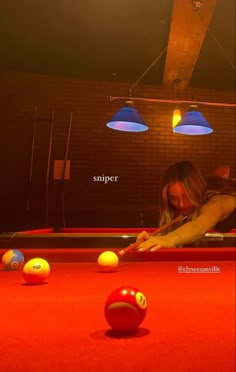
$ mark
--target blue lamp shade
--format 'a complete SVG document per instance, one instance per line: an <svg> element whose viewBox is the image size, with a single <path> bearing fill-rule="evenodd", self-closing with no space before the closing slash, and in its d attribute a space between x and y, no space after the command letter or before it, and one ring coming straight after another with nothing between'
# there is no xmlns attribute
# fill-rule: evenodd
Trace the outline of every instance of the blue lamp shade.
<svg viewBox="0 0 236 372"><path fill-rule="evenodd" d="M173 128L173 132L182 134L191 135L203 135L208 134L213 132L213 130L209 124L203 116L197 109L197 106L193 105L190 108L177 125Z"/></svg>
<svg viewBox="0 0 236 372"><path fill-rule="evenodd" d="M130 106L126 106L122 108L121 108L111 119L106 125L110 128L116 130L130 132L142 132L147 130L148 128L147 126L138 112L134 107Z"/></svg>

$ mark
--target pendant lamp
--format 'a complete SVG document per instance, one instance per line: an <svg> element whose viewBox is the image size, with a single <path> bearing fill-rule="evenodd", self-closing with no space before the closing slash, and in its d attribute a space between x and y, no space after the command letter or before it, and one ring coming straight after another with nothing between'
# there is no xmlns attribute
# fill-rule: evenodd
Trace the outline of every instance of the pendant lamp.
<svg viewBox="0 0 236 372"><path fill-rule="evenodd" d="M210 125L200 112L198 111L198 107L195 105L191 105L190 108L179 123L173 128L173 132L182 134L191 135L203 135L208 134L213 132L213 130Z"/></svg>
<svg viewBox="0 0 236 372"><path fill-rule="evenodd" d="M126 101L126 106L122 107L109 121L106 125L110 128L116 130L130 132L142 132L148 130L148 127L144 122L142 118L138 112L133 106L133 102L131 101Z"/></svg>

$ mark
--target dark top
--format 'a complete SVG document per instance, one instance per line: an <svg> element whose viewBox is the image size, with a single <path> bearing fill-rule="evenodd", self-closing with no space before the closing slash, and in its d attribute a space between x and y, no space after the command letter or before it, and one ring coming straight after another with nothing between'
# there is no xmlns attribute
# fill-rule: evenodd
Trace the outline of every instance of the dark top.
<svg viewBox="0 0 236 372"><path fill-rule="evenodd" d="M229 179L225 179L220 177L214 176L209 176L205 178L208 187L207 200L208 200L215 195L235 195L235 192L236 184L235 180ZM234 210L227 218L222 221L218 222L214 227L214 230L224 233L229 232L234 228L236 228L236 209L234 209Z"/></svg>
<svg viewBox="0 0 236 372"><path fill-rule="evenodd" d="M236 228L236 209L234 209L234 211L225 219L219 222L214 226L214 230L224 233L229 232L234 228Z"/></svg>

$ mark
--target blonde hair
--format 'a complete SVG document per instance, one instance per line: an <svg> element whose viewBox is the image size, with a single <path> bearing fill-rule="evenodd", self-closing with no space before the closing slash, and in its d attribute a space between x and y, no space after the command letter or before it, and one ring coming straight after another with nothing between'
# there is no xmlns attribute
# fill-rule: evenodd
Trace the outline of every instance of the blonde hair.
<svg viewBox="0 0 236 372"><path fill-rule="evenodd" d="M191 202L196 208L196 214L199 209L203 203L205 199L207 190L207 185L202 175L198 169L189 161L183 161L174 164L169 167L166 171L162 179L160 200L159 209L159 225L161 226L171 221L175 217L177 212L174 206L170 203L168 193L168 188L170 184L177 182L181 182L184 188L186 195Z"/></svg>

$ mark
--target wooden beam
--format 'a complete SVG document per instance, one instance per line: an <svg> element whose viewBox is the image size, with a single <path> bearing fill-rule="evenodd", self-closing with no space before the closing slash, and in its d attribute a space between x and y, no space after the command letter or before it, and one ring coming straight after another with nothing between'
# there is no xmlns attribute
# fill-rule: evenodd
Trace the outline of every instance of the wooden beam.
<svg viewBox="0 0 236 372"><path fill-rule="evenodd" d="M206 34L216 4L216 0L208 0L204 1L201 7L196 10L192 0L174 0L171 27L169 37L167 55L165 65L163 80L163 86L170 87L172 86L181 91L185 90L188 86Z"/></svg>

